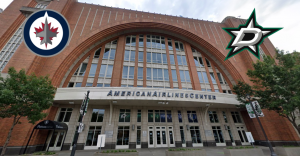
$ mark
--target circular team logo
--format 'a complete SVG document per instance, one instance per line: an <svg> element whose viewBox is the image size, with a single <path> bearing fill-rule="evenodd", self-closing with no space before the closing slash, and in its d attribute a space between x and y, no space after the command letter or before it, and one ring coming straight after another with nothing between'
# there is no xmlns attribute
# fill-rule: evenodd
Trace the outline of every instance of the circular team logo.
<svg viewBox="0 0 300 156"><path fill-rule="evenodd" d="M32 14L25 23L23 31L23 38L26 46L34 53L39 56L44 57L50 57L59 54L66 46L70 38L70 29L67 21L64 16L57 12L52 10L42 10Z"/></svg>

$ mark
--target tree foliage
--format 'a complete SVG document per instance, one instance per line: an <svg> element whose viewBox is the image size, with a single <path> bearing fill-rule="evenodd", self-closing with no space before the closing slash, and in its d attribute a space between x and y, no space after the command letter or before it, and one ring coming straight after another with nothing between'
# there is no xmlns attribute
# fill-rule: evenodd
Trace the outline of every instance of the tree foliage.
<svg viewBox="0 0 300 156"><path fill-rule="evenodd" d="M239 81L238 84L233 87L233 91L237 94L237 100L244 104L248 102L245 96L247 93L251 95L252 99L258 101L262 108L276 111L280 115L287 118L298 131L300 134L300 127L295 123L296 117L295 111L300 107L300 54L296 52L286 54L282 51L277 50L276 60L275 60L269 56L264 56L264 61L259 61L259 60L255 63L253 63L254 70L248 70L247 74L250 78L250 80L254 83L250 85L244 82Z"/></svg>
<svg viewBox="0 0 300 156"><path fill-rule="evenodd" d="M19 119L22 117L27 117L28 121L33 124L37 121L43 119L48 115L42 111L49 109L52 104L54 98L55 90L56 90L51 83L50 79L46 76L37 77L36 74L26 75L25 70L20 70L18 73L12 66L8 72L8 77L6 78L0 77L0 118L13 118L13 122L6 141L3 147L1 155L4 155L6 147L8 143L11 136L11 133L15 125L19 123L20 125Z"/></svg>

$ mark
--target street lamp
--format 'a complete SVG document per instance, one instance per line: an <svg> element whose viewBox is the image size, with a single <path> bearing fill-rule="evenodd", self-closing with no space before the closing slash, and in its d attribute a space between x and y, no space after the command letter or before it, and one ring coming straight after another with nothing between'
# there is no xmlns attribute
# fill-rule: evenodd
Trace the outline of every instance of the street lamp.
<svg viewBox="0 0 300 156"><path fill-rule="evenodd" d="M263 128L259 118L251 102L251 99L250 94L246 94L246 98L247 98L249 102L251 107L252 107L253 113L255 114L256 118L257 119L260 126L262 130L268 144L271 154L271 156L277 156L277 154L275 153L273 148L269 140L268 139L268 138Z"/></svg>

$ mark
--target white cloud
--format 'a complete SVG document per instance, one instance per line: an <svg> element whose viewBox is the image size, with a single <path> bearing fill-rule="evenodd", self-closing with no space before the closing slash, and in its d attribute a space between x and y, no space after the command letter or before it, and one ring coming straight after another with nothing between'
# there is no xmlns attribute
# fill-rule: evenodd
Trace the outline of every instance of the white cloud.
<svg viewBox="0 0 300 156"><path fill-rule="evenodd" d="M284 28L270 37L270 38L275 47L286 50L291 51L295 50L300 51L300 45L299 41L300 31L300 22L298 17L300 14L300 0L225 0L162 0L78 0L79 2L83 2L123 8L135 10L159 13L163 14L174 15L198 19L220 22L227 16L232 16L236 17L241 16L242 19L247 19L255 7L257 20L260 25L264 27L282 27ZM6 0L0 3L0 8L5 8L13 0Z"/></svg>

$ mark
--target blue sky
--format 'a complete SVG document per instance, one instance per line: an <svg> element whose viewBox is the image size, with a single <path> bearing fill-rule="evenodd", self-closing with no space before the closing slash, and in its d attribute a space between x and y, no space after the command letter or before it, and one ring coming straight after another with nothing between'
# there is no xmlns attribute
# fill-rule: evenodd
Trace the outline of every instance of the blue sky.
<svg viewBox="0 0 300 156"><path fill-rule="evenodd" d="M291 52L295 50L300 51L300 17L299 19L300 11L300 0L78 0L79 2L83 2L103 5L128 9L166 14L170 15L174 15L198 19L202 19L211 21L220 22L227 16L242 17L240 18L247 19L255 7L256 10L257 22L264 27L283 27L283 29L269 37L270 38L275 47ZM6 0L0 3L0 8L5 9L10 4L12 0Z"/></svg>

